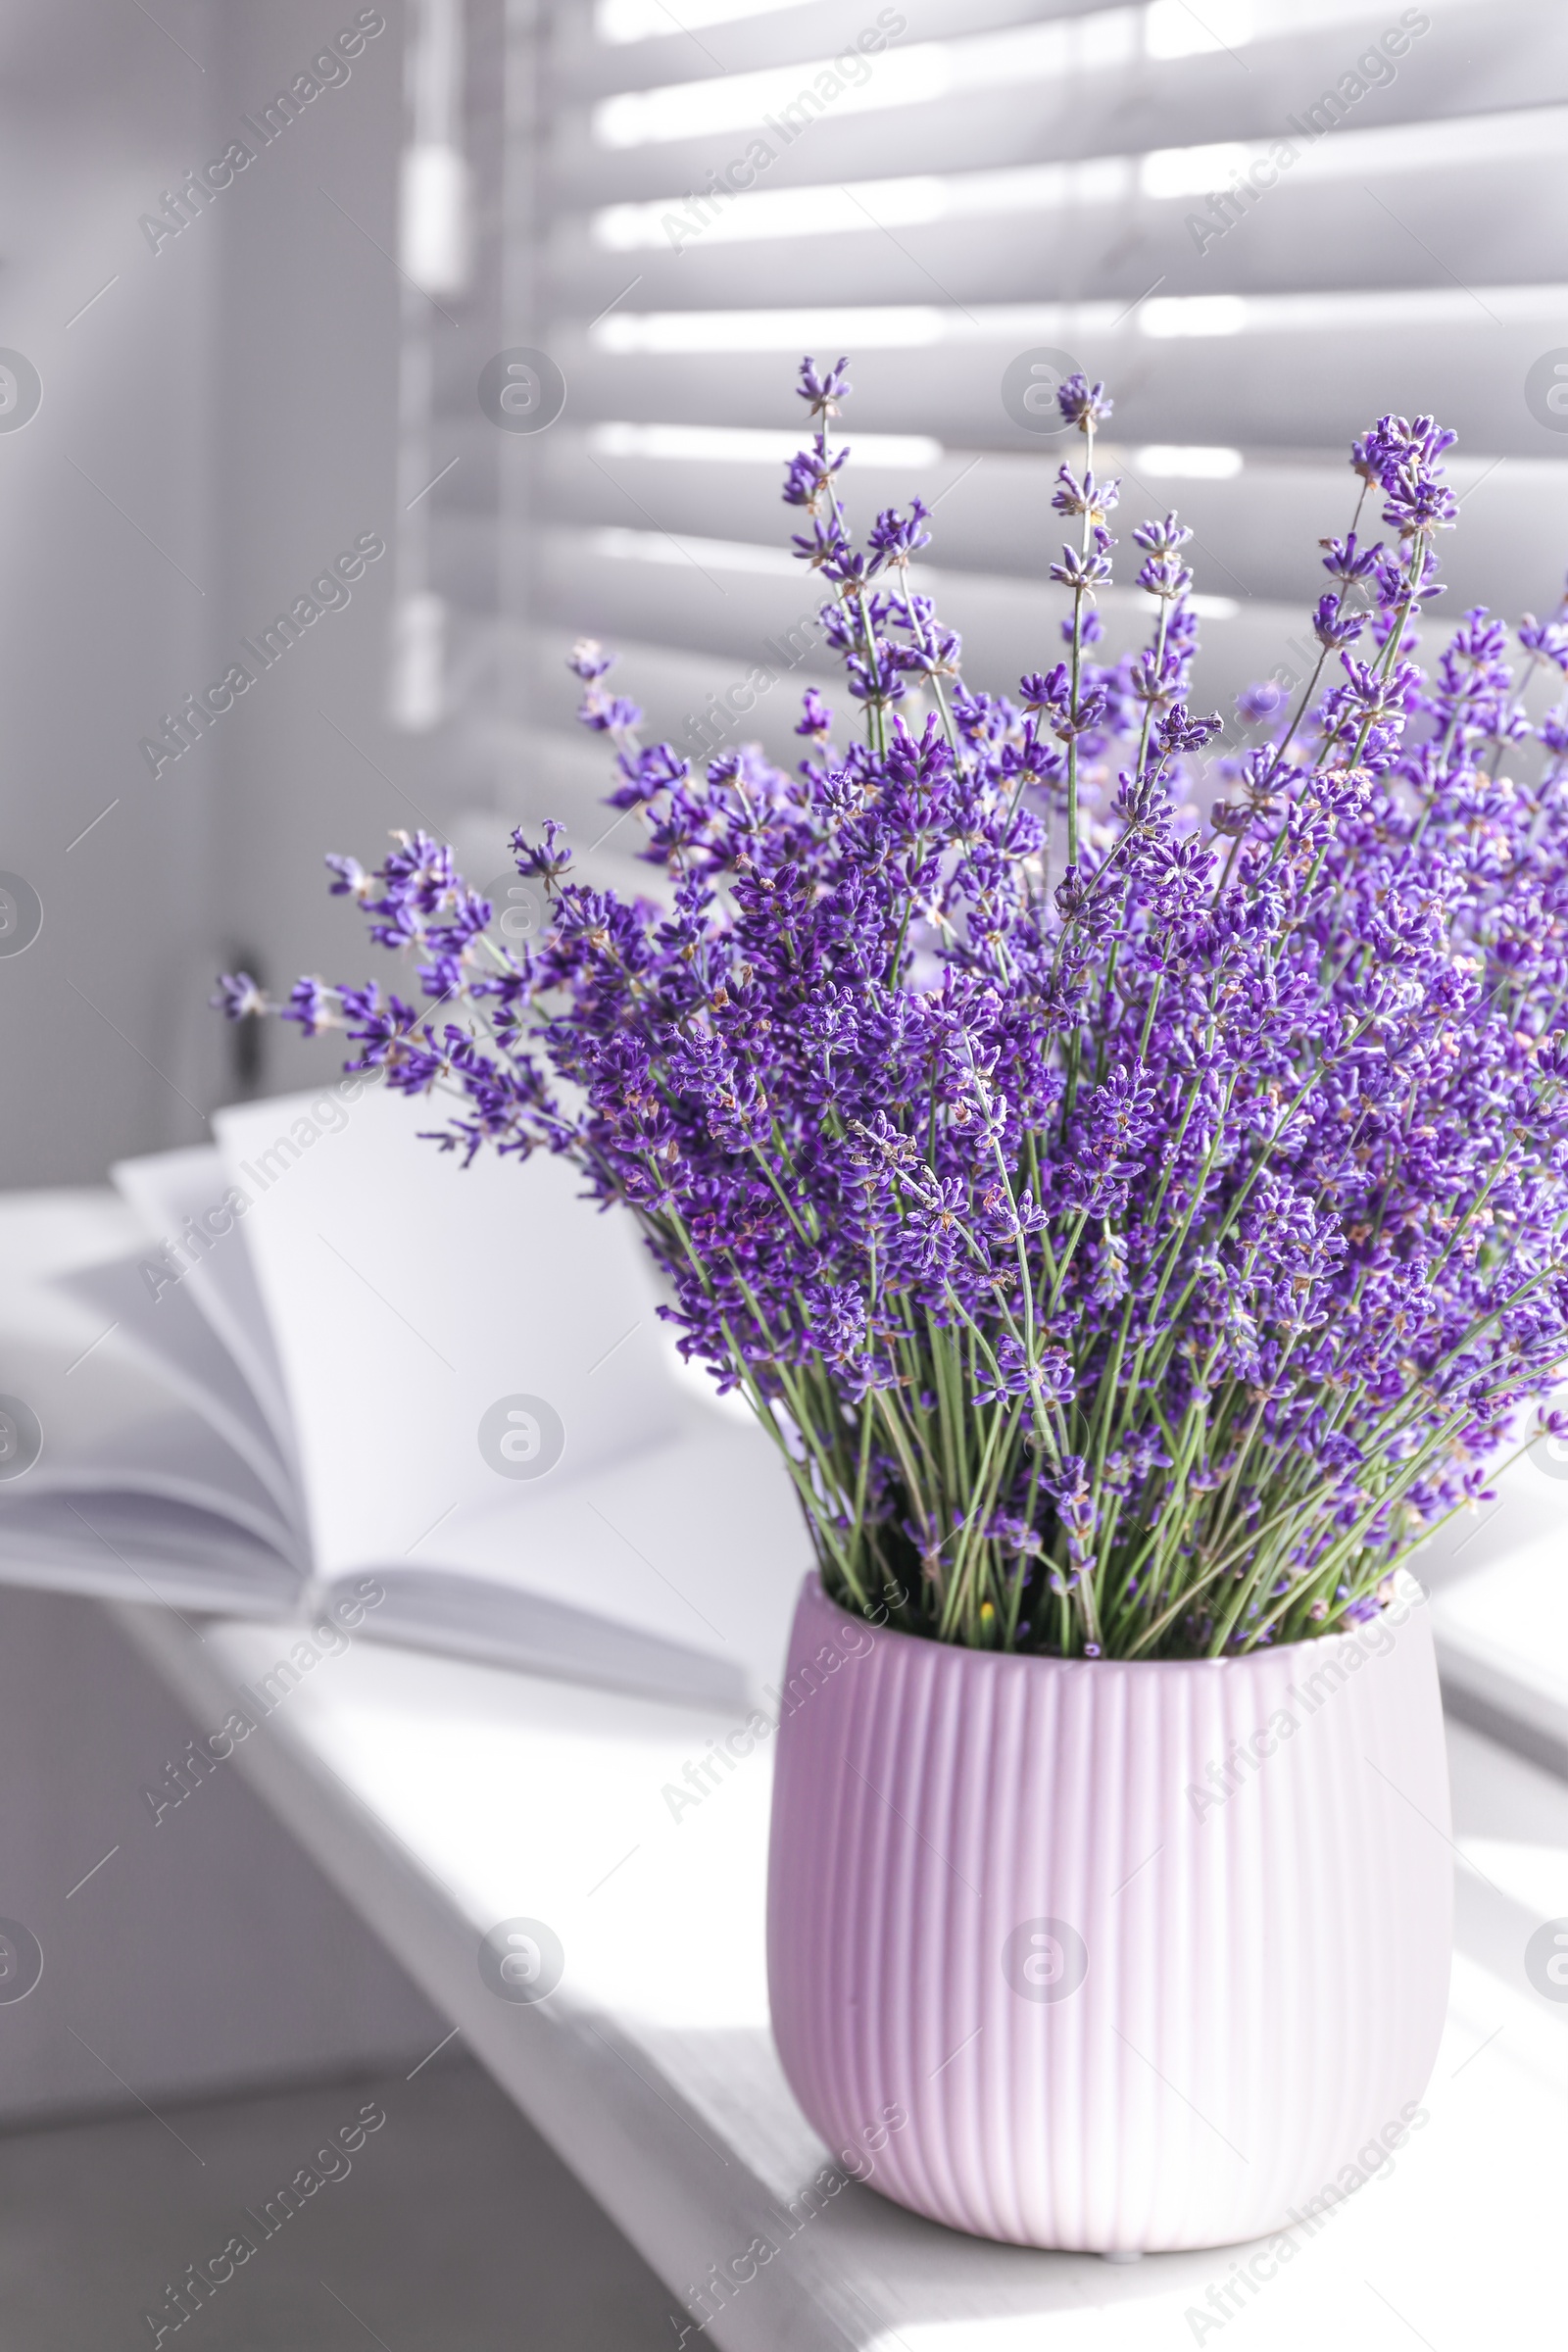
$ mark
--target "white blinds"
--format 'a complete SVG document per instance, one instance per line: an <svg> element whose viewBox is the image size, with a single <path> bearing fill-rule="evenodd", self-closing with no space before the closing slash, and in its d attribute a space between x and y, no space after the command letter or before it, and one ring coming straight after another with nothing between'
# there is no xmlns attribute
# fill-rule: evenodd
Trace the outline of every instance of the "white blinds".
<svg viewBox="0 0 1568 2352"><path fill-rule="evenodd" d="M572 691L558 662L574 633L606 637L657 730L695 750L706 697L753 678L751 707L726 722L787 758L799 687L813 671L810 579L785 557L779 466L800 435L792 373L801 352L852 358L850 507L858 519L915 491L937 509L930 580L974 682L1004 689L1054 654L1058 593L1040 586L1059 536L1048 490L1065 447L1004 405L1004 376L1022 354L1063 353L1112 386L1123 528L1174 503L1197 531L1196 569L1206 607L1203 701L1301 662L1321 536L1345 528L1353 502L1345 445L1381 412L1433 410L1462 436L1451 470L1464 510L1443 550L1451 586L1443 608L1554 609L1568 556L1568 392L1552 407L1554 350L1568 363L1568 17L1560 0L1374 8L1338 0L1179 0L1084 10L1026 0L806 0L765 8L751 0L560 0L512 27L536 72L537 136L511 125L504 214L531 224L529 316L510 310L503 340L543 346L565 373L567 408L548 432L498 436L469 404L447 422L499 483L507 540L497 712L508 814L567 810L590 841L595 748L569 744ZM477 114L525 104L515 69L469 88ZM1112 592L1103 607L1112 643L1142 621L1137 595ZM464 523L475 577L495 509L469 507Z"/></svg>

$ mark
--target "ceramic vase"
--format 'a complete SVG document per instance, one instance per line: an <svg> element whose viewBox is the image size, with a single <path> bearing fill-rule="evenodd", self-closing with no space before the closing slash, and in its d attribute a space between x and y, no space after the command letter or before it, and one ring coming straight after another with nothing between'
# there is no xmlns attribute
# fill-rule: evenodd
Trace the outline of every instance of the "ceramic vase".
<svg viewBox="0 0 1568 2352"><path fill-rule="evenodd" d="M1406 2136L1434 2060L1446 2011L1450 1950L1451 1857L1446 1755L1429 1611L1408 1577L1388 1613L1353 1632L1216 1661L1060 1660L973 1650L869 1626L832 1602L810 1577L794 1623L776 1755L767 1952L774 2032L786 2074L808 2119L844 2161L878 2135L869 2184L917 2213L990 2239L1121 2256L1252 2239L1344 2193Z"/></svg>

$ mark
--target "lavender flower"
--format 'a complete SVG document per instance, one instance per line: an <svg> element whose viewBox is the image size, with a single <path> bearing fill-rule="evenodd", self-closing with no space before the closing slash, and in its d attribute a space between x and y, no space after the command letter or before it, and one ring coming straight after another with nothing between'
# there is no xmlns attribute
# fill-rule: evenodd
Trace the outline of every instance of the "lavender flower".
<svg viewBox="0 0 1568 2352"><path fill-rule="evenodd" d="M329 861L425 1004L305 979L279 1010L311 1031L337 1024L393 1087L453 1101L442 1148L568 1156L600 1201L629 1206L667 1280L680 1348L751 1401L789 1468L830 1592L936 1639L1090 1657L1211 1656L1336 1631L1386 1606L1393 1567L1434 1527L1484 1493L1491 1467L1568 1352L1568 610L1521 624L1517 676L1502 624L1476 610L1423 666L1416 622L1440 588L1433 541L1454 516L1434 420L1383 417L1351 452L1362 493L1344 538L1327 538L1317 670L1293 710L1259 689L1242 699L1253 748L1214 763L1235 796L1196 813L1217 719L1192 713L1191 535L1172 514L1133 532L1152 614L1145 647L1102 662L1094 595L1112 574L1115 490L1092 471L1105 387L1065 383L1061 414L1084 434L1082 471L1062 467L1052 503L1077 529L1052 573L1066 591L1065 658L1023 678L1012 701L962 684L959 646L909 575L929 515L886 510L858 548L839 503L844 451L829 444L848 370L801 371L814 435L785 478L857 719L849 745L817 689L806 692L795 773L732 750L698 776L668 745L645 746L597 645L574 650L585 720L614 751L613 807L637 812L659 896L630 903L576 880L561 829L513 845L551 902L551 924L508 953L439 842L404 834L376 872ZM242 974L220 983L234 1018L266 1004ZM1357 539L1371 498L1391 537Z"/></svg>

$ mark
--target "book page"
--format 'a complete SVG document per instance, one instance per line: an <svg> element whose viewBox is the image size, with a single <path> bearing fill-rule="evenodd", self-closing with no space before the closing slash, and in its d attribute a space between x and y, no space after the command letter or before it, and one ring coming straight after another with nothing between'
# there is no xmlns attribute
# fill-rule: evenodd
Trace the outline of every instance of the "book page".
<svg viewBox="0 0 1568 2352"><path fill-rule="evenodd" d="M361 1566L441 1558L426 1539L457 1512L516 1505L517 1544L524 1543L527 1478L514 1477L518 1448L544 1447L553 1485L575 1481L678 1432L688 1406L669 1370L670 1337L655 1312L661 1292L629 1215L597 1213L569 1166L540 1153L525 1163L482 1152L467 1169L418 1134L441 1123L448 1103L332 1085L318 1096L271 1100L222 1111L215 1120L228 1184L246 1200L239 1226L274 1337L296 1434L307 1521L318 1574L328 1579Z"/></svg>
<svg viewBox="0 0 1568 2352"><path fill-rule="evenodd" d="M117 1189L146 1229L141 1262L149 1268L161 1307L176 1299L196 1306L251 1393L295 1485L298 1476L293 1428L277 1352L251 1260L240 1239L221 1154L214 1145L143 1156L118 1163L111 1171ZM167 1268L172 1280L161 1284L157 1277Z"/></svg>
<svg viewBox="0 0 1568 2352"><path fill-rule="evenodd" d="M0 1506L0 1583L40 1587L102 1598L160 1602L179 1614L194 1611L261 1616L292 1613L303 1592L300 1574L270 1545L223 1516L154 1495L94 1488L69 1499L58 1494L21 1494Z"/></svg>
<svg viewBox="0 0 1568 2352"><path fill-rule="evenodd" d="M113 1307L65 1288L94 1244L101 1249L105 1235L123 1248L125 1223L117 1203L77 1219L31 1215L25 1203L7 1202L0 1214L0 1394L20 1404L7 1423L25 1430L29 1459L0 1476L0 1546L6 1545L10 1507L59 1497L61 1510L102 1490L132 1493L225 1519L299 1570L299 1546L291 1522L250 1463L160 1378L146 1356L124 1342Z"/></svg>
<svg viewBox="0 0 1568 2352"><path fill-rule="evenodd" d="M506 1500L460 1504L402 1559L377 1565L388 1597L365 1629L513 1664L674 1697L748 1706L781 1677L791 1621L803 1578L813 1565L810 1544L787 1470L761 1428L737 1426L699 1405L689 1405L679 1432L574 1480L551 1475L514 1483ZM641 1637L641 1644L608 1642L596 1633L594 1617ZM440 1568L453 1583L452 1604L444 1608Z"/></svg>
<svg viewBox="0 0 1568 2352"><path fill-rule="evenodd" d="M56 1288L97 1317L100 1328L113 1325L117 1351L138 1361L153 1381L204 1422L248 1464L270 1496L280 1516L292 1526L298 1513L297 1480L280 1451L254 1394L186 1287L165 1262L140 1252L61 1276Z"/></svg>

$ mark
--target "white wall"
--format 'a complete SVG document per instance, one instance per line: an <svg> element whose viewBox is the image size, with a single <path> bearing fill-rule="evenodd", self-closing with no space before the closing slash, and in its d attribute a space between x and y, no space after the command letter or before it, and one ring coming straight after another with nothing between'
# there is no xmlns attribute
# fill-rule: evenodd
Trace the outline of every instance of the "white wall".
<svg viewBox="0 0 1568 2352"><path fill-rule="evenodd" d="M179 1008L202 959L206 788L190 773L153 785L135 747L170 696L200 682L212 611L204 304L211 290L211 252L160 267L137 227L138 215L203 147L210 81L136 13L105 0L59 0L47 10L9 8L0 22L0 218L5 220L0 343L24 353L43 378L43 406L24 430L0 433L0 867L24 874L44 902L44 930L25 955L0 958L0 1181L17 1184L100 1172L109 1150L193 1139L197 1130ZM74 850L68 845L117 798L120 804ZM196 13L175 3L165 19L177 29ZM117 280L73 325L73 315L111 279Z"/></svg>
<svg viewBox="0 0 1568 2352"><path fill-rule="evenodd" d="M404 73L402 8L386 0L386 29L267 148L241 129L360 14L359 0L169 0L150 17L119 0L56 0L0 9L0 343L28 357L44 380L43 406L24 430L0 433L0 869L23 873L44 901L44 930L24 955L0 958L0 1187L94 1178L119 1154L199 1138L201 1112L237 1093L231 1036L206 1005L219 958L254 944L276 981L340 955L346 972L367 960L353 921L326 897L320 856L330 846L376 856L394 824L452 821L439 780L444 741L397 736L384 721L391 553L186 755L154 779L137 744L181 698L221 676L239 647L362 532L394 538L400 279L393 263ZM239 133L260 151L206 212L154 252L138 219ZM274 1034L270 1086L297 1083L329 1057Z"/></svg>

